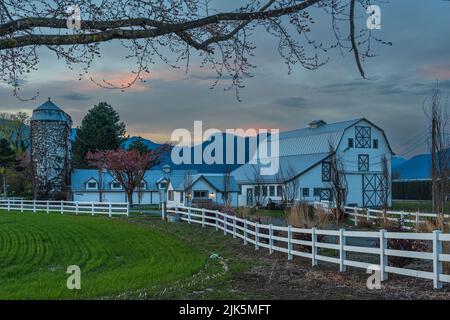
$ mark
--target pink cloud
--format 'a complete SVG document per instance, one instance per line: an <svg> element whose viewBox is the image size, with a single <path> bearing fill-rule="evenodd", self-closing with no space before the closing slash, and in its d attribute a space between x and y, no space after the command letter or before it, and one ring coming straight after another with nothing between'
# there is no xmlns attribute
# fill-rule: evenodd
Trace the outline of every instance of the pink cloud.
<svg viewBox="0 0 450 320"><path fill-rule="evenodd" d="M450 65L444 66L438 66L434 65L432 66L426 66L421 68L421 74L428 78L442 80L449 80L450 78Z"/></svg>

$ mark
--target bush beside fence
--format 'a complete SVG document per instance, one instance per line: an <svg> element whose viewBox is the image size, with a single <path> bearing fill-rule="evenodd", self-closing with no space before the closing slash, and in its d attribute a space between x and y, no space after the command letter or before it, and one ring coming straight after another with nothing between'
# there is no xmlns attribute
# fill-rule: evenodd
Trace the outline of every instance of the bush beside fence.
<svg viewBox="0 0 450 320"><path fill-rule="evenodd" d="M429 233L389 232L382 230L377 232L365 231L329 230L296 228L291 226L284 227L253 222L223 213L219 211L187 207L176 207L161 211L163 219L166 213L180 215L182 221L200 224L204 227L208 226L223 231L224 235L230 234L235 238L241 238L244 244L252 243L256 250L263 248L268 249L270 253L281 252L286 254L290 261L295 256L310 259L313 267L320 261L338 264L341 272L346 271L348 267L376 270L380 272L381 281L388 279L388 273L433 280L434 288L442 288L443 283L450 283L450 275L443 273L443 262L450 262L450 254L442 254L442 242L450 242L450 234L442 234L439 230ZM394 250L388 247L389 239L426 241L431 244L432 252L425 252L398 250ZM402 257L428 261L432 263L432 271L417 270L395 267L388 264L388 257ZM379 242L377 247L356 246L346 244L349 238L375 239ZM379 259L377 265L366 261L351 260L347 253L356 253L369 254ZM332 250L336 256L325 255L320 251L324 249ZM337 243L322 241L324 235L334 239ZM310 241L298 239L305 239L300 235L308 235ZM310 250L301 250L308 246Z"/></svg>
<svg viewBox="0 0 450 320"><path fill-rule="evenodd" d="M66 213L85 214L94 215L107 215L111 217L114 215L129 215L129 204L125 202L89 202L67 201L37 200L24 200L6 199L4 200L0 200L0 209L11 211L18 211L22 212L26 211L39 212L47 212L45 213L55 212L63 214Z"/></svg>

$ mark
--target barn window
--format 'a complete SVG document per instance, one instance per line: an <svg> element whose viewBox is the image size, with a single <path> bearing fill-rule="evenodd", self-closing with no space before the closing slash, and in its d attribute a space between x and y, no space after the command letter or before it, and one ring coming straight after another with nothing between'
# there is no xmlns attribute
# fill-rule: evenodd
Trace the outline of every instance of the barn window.
<svg viewBox="0 0 450 320"><path fill-rule="evenodd" d="M116 181L115 181L111 183L111 189L116 190L121 190L122 188L122 187L121 183L120 183Z"/></svg>
<svg viewBox="0 0 450 320"><path fill-rule="evenodd" d="M139 189L143 190L146 189L146 185L145 181L141 181L140 186L139 184Z"/></svg>
<svg viewBox="0 0 450 320"><path fill-rule="evenodd" d="M259 196L260 194L260 186L255 186L255 196Z"/></svg>
<svg viewBox="0 0 450 320"><path fill-rule="evenodd" d="M322 162L322 181L330 181L331 179L331 166L329 162Z"/></svg>
<svg viewBox="0 0 450 320"><path fill-rule="evenodd" d="M204 199L208 198L208 191L200 190L195 190L193 193L193 197L199 199Z"/></svg>
<svg viewBox="0 0 450 320"><path fill-rule="evenodd" d="M309 197L309 188L304 188L303 187L302 192L303 197Z"/></svg>
<svg viewBox="0 0 450 320"><path fill-rule="evenodd" d="M373 142L373 147L374 149L378 149L378 139L374 139Z"/></svg>
<svg viewBox="0 0 450 320"><path fill-rule="evenodd" d="M182 192L180 192L180 202L184 202L184 193Z"/></svg>
<svg viewBox="0 0 450 320"><path fill-rule="evenodd" d="M174 199L174 192L173 190L169 190L168 193L168 199L169 201L173 201Z"/></svg>
<svg viewBox="0 0 450 320"><path fill-rule="evenodd" d="M371 128L367 126L355 126L355 132L356 148L371 148Z"/></svg>
<svg viewBox="0 0 450 320"><path fill-rule="evenodd" d="M263 186L262 189L262 194L263 196L267 196L267 186Z"/></svg>
<svg viewBox="0 0 450 320"><path fill-rule="evenodd" d="M323 201L332 201L332 196L331 189L321 189L320 192L320 200Z"/></svg>
<svg viewBox="0 0 450 320"><path fill-rule="evenodd" d="M282 186L280 185L278 186L277 187L277 196L280 197L282 196Z"/></svg>
<svg viewBox="0 0 450 320"><path fill-rule="evenodd" d="M319 197L320 195L320 188L315 188L314 187L313 192L314 197Z"/></svg>
<svg viewBox="0 0 450 320"><path fill-rule="evenodd" d="M96 181L89 181L88 183L87 181L86 188L86 189L90 189L91 190L96 189L94 190L98 189L98 185Z"/></svg>
<svg viewBox="0 0 450 320"><path fill-rule="evenodd" d="M354 146L354 139L353 138L349 138L348 141L348 148L353 148Z"/></svg>
<svg viewBox="0 0 450 320"><path fill-rule="evenodd" d="M361 171L369 171L369 155L365 154L361 154L363 155L358 155L358 170Z"/></svg>
<svg viewBox="0 0 450 320"><path fill-rule="evenodd" d="M273 197L274 195L275 197L275 186L270 186L269 189L269 196Z"/></svg>

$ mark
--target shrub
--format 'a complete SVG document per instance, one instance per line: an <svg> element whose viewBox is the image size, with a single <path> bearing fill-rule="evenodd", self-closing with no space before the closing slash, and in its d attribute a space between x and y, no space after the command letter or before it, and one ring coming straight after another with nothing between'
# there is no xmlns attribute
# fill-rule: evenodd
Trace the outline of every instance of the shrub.
<svg viewBox="0 0 450 320"><path fill-rule="evenodd" d="M388 239L388 249L408 251L426 252L429 248L429 244L425 241L418 240L398 239ZM393 221L389 220L383 221L383 219L380 223L380 228L392 232L403 232L403 225L402 221ZM413 259L409 258L388 256L388 261L389 265L400 268L405 266L411 263Z"/></svg>

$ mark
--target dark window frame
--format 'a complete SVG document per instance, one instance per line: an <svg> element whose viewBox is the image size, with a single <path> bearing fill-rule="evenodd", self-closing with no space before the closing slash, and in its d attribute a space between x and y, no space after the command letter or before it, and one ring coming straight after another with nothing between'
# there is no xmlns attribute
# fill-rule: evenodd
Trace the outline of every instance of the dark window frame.
<svg viewBox="0 0 450 320"><path fill-rule="evenodd" d="M354 139L352 138L348 138L348 148L354 148Z"/></svg>
<svg viewBox="0 0 450 320"><path fill-rule="evenodd" d="M369 126L355 126L355 147L358 148L371 148L372 146L371 131L371 127Z"/></svg>
<svg viewBox="0 0 450 320"><path fill-rule="evenodd" d="M379 147L379 140L377 139L373 139L373 147L374 149L378 149Z"/></svg>
<svg viewBox="0 0 450 320"><path fill-rule="evenodd" d="M322 164L322 181L327 182L331 181L331 163L328 161L323 161Z"/></svg>
<svg viewBox="0 0 450 320"><path fill-rule="evenodd" d="M368 154L359 154L358 157L358 171L370 171L370 158Z"/></svg>
<svg viewBox="0 0 450 320"><path fill-rule="evenodd" d="M305 197L309 197L310 192L310 188L302 188L302 196Z"/></svg>

